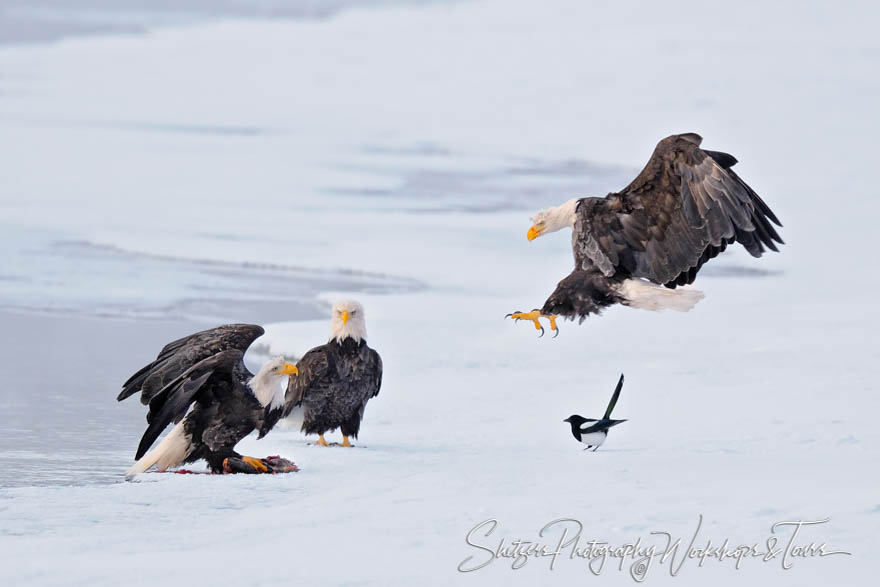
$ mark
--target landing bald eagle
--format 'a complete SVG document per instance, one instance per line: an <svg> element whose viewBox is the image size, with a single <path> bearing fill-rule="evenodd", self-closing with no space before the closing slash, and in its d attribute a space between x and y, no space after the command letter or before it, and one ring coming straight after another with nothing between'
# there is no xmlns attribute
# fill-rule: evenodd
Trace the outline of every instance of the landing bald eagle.
<svg viewBox="0 0 880 587"><path fill-rule="evenodd" d="M318 445L329 446L324 437L325 432L340 428L344 439L341 446L351 447L349 437L357 438L366 403L378 394L381 386L383 365L379 354L367 345L364 310L360 303L353 301L339 302L333 307L331 321L331 338L328 343L308 351L297 364L299 375L290 379L285 399L285 417L297 406L303 405L303 418L302 431L307 434L319 434Z"/></svg>
<svg viewBox="0 0 880 587"><path fill-rule="evenodd" d="M767 248L778 251L775 243L784 244L771 223L782 225L766 203L731 169L737 160L730 154L700 149L702 137L693 133L669 136L659 142L645 168L625 189L602 198L592 197L570 200L560 206L539 212L527 234L530 241L544 234L571 227L575 267L571 274L561 281L539 311L511 313L508 317L530 320L544 333L538 318L547 318L557 335L556 317L584 319L608 306L619 303L635 308L688 310L703 297L701 292L675 287L691 284L702 266L737 241L754 257L760 257Z"/></svg>
<svg viewBox="0 0 880 587"><path fill-rule="evenodd" d="M121 401L140 391L141 403L149 405L148 426L141 440L135 457L137 461L126 474L127 480L153 466L161 470L204 458L213 472L245 472L258 473L291 470L287 461L271 460L243 457L234 451L235 444L256 429L260 438L270 431L281 417L284 405L283 376L297 374L296 367L279 357L266 362L256 375L250 374L243 361L245 350L265 331L259 325L231 324L199 332L165 345L156 360L141 369L125 382L117 400ZM152 452L147 452L164 429L173 421L176 425Z"/></svg>

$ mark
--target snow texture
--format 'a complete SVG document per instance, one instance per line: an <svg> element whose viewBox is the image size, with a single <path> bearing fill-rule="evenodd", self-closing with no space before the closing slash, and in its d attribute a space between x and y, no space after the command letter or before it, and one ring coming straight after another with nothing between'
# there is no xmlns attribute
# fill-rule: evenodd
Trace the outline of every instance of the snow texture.
<svg viewBox="0 0 880 587"><path fill-rule="evenodd" d="M563 516L580 519L587 537L619 544L665 530L687 541L703 514L702 537L739 544L763 543L775 521L831 519L802 536L854 554L797 560L789 571L772 561L689 563L672 579L667 565L652 568L646 581L658 585L853 585L870 583L880 521L877 370L876 163L879 45L872 3L744 2L722 8L710 3L510 2L492 1L347 11L310 21L236 20L0 49L0 240L7 251L0 267L5 307L22 311L33 294L41 311L182 306L200 285L212 295L216 282L183 266L119 282L140 260L202 260L248 268L251 263L333 272L356 271L406 282L313 287L286 311L280 286L272 321L250 360L273 353L294 357L329 338L329 304L353 296L366 306L369 343L383 355L383 390L368 406L356 449L316 447L291 426L240 443L245 455L280 454L298 463L301 473L274 477L145 474L128 483L91 484L58 487L8 487L0 490L0 585L234 584L265 585L633 584L612 562L598 578L579 560L533 560L515 572L507 559L466 575L456 569L468 557L485 555L464 541L475 525L493 517L500 523L492 538L536 540L541 526ZM652 313L617 306L581 325L562 323L560 337L537 339L531 324L503 320L507 312L538 307L573 263L567 235L548 235L529 244L525 237L533 212L578 195L602 195L625 185L664 135L699 131L707 148L732 152L740 161L737 170L785 222L783 252L755 260L735 249L710 264L695 285L707 295L692 311ZM573 413L600 415L621 371L627 380L614 416L627 419L596 453L584 452L562 419ZM50 251L65 241L126 253L132 261L95 266L87 254L62 264ZM203 322L234 315L234 305L195 314ZM134 452L136 435L111 449ZM14 425L0 414L0 433L10 435ZM137 421L142 409L116 408Z"/></svg>

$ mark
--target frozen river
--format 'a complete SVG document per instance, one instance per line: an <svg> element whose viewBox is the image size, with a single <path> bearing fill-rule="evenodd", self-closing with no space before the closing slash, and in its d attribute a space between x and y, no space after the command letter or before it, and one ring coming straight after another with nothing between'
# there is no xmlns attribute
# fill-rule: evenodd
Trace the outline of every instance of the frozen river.
<svg viewBox="0 0 880 587"><path fill-rule="evenodd" d="M878 528L877 331L874 168L880 50L869 3L845 10L823 3L742 3L720 16L712 6L683 2L653 6L590 2L496 2L332 4L316 18L300 18L313 3L267 3L269 14L242 13L233 2L215 19L191 2L192 15L140 13L137 2L94 4L75 21L64 2L8 2L0 21L22 35L0 45L0 314L4 379L0 399L0 553L17 563L0 568L0 584L152 584L169 579L265 584L321 579L347 584L448 584L469 579L501 585L598 580L572 560L551 571L539 560L516 572L503 559L469 576L455 569L470 554L466 532L489 517L502 521L498 536L528 538L553 519L575 516L588 524L591 536L618 543L664 530L687 537L702 514L705 536L739 544L762 540L778 520L831 518L804 536L854 554L800 560L787 572L776 561L693 565L673 580L663 565L650 571L651 584L866 584ZM365 302L370 344L383 353L384 387L367 411L358 450L320 449L291 428L241 442L250 455L283 454L302 467L300 474L274 478L144 475L137 484L121 482L145 424L142 405L114 402L121 382L181 334L222 322L251 321L268 325L252 364L269 352L295 357L326 339L328 303L345 295ZM755 260L734 249L708 266L696 284L708 295L690 314L652 314L618 307L580 326L564 322L559 338L536 340L534 329L502 319L508 311L537 307L572 266L569 238L561 233L529 244L524 237L533 211L575 196L601 195L625 186L662 136L699 131L707 148L731 152L741 161L737 169L785 222L783 252ZM628 380L614 415L628 419L596 454L582 452L561 420L572 413L600 412L621 371ZM611 565L601 576L612 584L633 584L628 572ZM202 564L206 560L267 560L286 564ZM44 28L52 18L70 28Z"/></svg>

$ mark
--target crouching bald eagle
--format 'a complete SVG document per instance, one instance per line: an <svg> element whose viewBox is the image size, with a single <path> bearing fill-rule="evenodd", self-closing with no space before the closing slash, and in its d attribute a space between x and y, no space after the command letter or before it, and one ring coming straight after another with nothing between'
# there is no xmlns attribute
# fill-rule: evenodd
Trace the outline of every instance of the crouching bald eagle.
<svg viewBox="0 0 880 587"><path fill-rule="evenodd" d="M784 244L771 223L782 225L769 207L732 169L737 160L730 154L700 149L702 138L694 133L669 136L659 142L645 168L625 189L602 198L592 197L570 200L560 206L539 212L527 234L529 240L568 227L573 228L572 242L575 264L573 272L561 281L539 311L511 313L508 318L531 320L544 335L539 318L546 318L557 335L556 316L582 320L617 302L635 308L652 310L669 309L684 311L691 309L704 295L697 290L675 288L693 283L701 266L737 241L754 257L760 257L767 248L778 251L775 243Z"/></svg>
<svg viewBox="0 0 880 587"><path fill-rule="evenodd" d="M353 301L339 302L333 307L331 321L331 338L328 343L314 348L307 352L297 364L299 376L290 378L285 399L285 417L297 406L303 405L303 418L302 431L306 434L319 434L317 445L329 446L324 437L325 432L340 428L343 436L342 446L351 447L349 437L357 438L367 401L378 394L381 386L383 365L379 354L367 345L364 310L360 303Z"/></svg>
<svg viewBox="0 0 880 587"><path fill-rule="evenodd" d="M291 462L275 457L261 459L243 457L234 451L235 444L256 429L260 438L270 431L281 417L284 405L283 375L296 375L297 368L280 357L267 361L256 375L250 374L243 361L245 350L265 331L259 325L231 324L199 332L166 345L155 360L141 369L125 382L117 400L121 401L136 393L141 392L141 403L149 405L148 426L141 440L135 457L137 461L126 473L126 480L155 466L161 470L202 459L206 460L212 472L274 473L297 470ZM164 429L172 422L176 424L154 450L147 452Z"/></svg>

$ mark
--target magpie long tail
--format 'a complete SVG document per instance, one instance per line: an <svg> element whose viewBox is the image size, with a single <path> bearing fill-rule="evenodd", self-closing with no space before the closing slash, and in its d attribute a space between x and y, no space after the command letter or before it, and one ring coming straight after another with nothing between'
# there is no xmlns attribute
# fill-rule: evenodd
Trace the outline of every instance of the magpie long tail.
<svg viewBox="0 0 880 587"><path fill-rule="evenodd" d="M603 415L603 419L609 419L612 411L614 408L618 400L624 381L624 376L622 373L618 382L612 397L609 403L604 416Z"/></svg>

